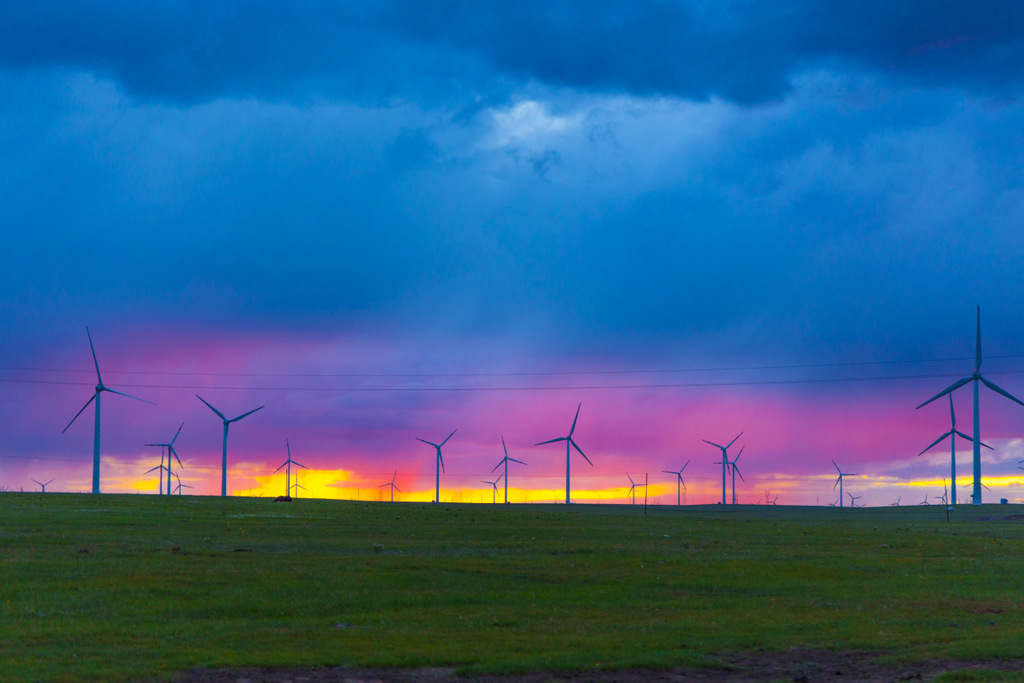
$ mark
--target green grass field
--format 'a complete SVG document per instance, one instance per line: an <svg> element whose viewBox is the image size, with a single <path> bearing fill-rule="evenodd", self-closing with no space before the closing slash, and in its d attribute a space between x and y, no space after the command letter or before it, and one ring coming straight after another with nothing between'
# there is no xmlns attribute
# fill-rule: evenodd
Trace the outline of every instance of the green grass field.
<svg viewBox="0 0 1024 683"><path fill-rule="evenodd" d="M934 658L987 661L1024 654L1024 519L1013 519L1017 506L959 507L948 524L940 506L867 509L760 507L641 507L388 504L306 500L285 504L266 499L0 493L0 677L4 680L154 679L201 667L353 665L371 667L454 666L466 674L723 665L730 653L783 651L795 647L881 652L889 661L912 662Z"/></svg>

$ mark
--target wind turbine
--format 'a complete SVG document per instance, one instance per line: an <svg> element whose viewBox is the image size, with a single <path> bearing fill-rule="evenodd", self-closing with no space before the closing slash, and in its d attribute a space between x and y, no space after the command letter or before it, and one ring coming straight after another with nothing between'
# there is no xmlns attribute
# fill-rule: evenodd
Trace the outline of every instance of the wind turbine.
<svg viewBox="0 0 1024 683"><path fill-rule="evenodd" d="M705 439L701 440L722 450L722 504L726 505L726 479L728 463L727 453L727 449L733 445L743 432L742 432L731 441L725 447Z"/></svg>
<svg viewBox="0 0 1024 683"><path fill-rule="evenodd" d="M274 471L275 473L287 466L286 475L286 493L285 495L290 497L291 489L291 481L290 477L291 465L308 469L307 467L293 460L290 451L290 444L286 438L286 444L288 456L288 459L283 463Z"/></svg>
<svg viewBox="0 0 1024 683"><path fill-rule="evenodd" d="M222 489L221 493L222 497L226 496L227 462L227 444L229 425L242 419L266 407L261 405L261 406L231 419L226 418L225 415L215 408L208 402L196 393L196 397L211 409L223 422L223 438L222 461Z"/></svg>
<svg viewBox="0 0 1024 683"><path fill-rule="evenodd" d="M444 469L441 447L456 433L457 429L454 429L439 445L416 437L417 440L432 446L436 449L436 469L435 492L435 503L440 503L439 475Z"/></svg>
<svg viewBox="0 0 1024 683"><path fill-rule="evenodd" d="M982 376L980 372L982 361L980 321L980 304L977 309L976 346L975 369L971 375L959 380L932 398L919 405L917 409L969 383L973 383L974 414L973 419L973 476L974 480L973 493L973 504L978 505L982 504L981 456L980 425L979 400L979 384L983 384L993 391L1023 406L1024 402L1004 390Z"/></svg>
<svg viewBox="0 0 1024 683"><path fill-rule="evenodd" d="M505 455L503 459L491 470L492 474L496 469L504 464L504 487L505 497L504 502L508 505L508 462L514 462L525 465L527 463L508 457L507 448L502 435L501 439Z"/></svg>
<svg viewBox="0 0 1024 683"><path fill-rule="evenodd" d="M676 475L677 479L677 506L681 505L681 490L685 490L685 483L682 477L682 473L686 468L690 461L689 459L679 471L664 471L662 472Z"/></svg>
<svg viewBox="0 0 1024 683"><path fill-rule="evenodd" d="M168 449L167 464L166 469L168 473L167 484L167 494L171 495L171 483L170 478L172 475L172 470L171 455L179 462L179 466L183 466L174 448L174 444L179 435L184 423L182 422L174 436L169 443L156 443L144 444L148 447L159 447ZM161 456L161 467L163 463L163 450ZM162 470L161 472L161 482L162 480Z"/></svg>
<svg viewBox="0 0 1024 683"><path fill-rule="evenodd" d="M631 478L627 472L627 477L631 484L630 488L627 492L627 496L632 494L632 505L635 505L635 491L636 485Z"/></svg>
<svg viewBox="0 0 1024 683"><path fill-rule="evenodd" d="M103 384L94 347L88 327L87 333L97 375L97 383L94 394L67 425L62 432L66 432L93 400L95 402L94 451L93 465L92 492L96 494L100 493L100 455L101 395L103 391L120 395L154 405L152 402L111 389Z"/></svg>
<svg viewBox="0 0 1024 683"><path fill-rule="evenodd" d="M47 492L46 491L46 486L47 486L55 480L53 479L49 480L49 481L44 483L34 479L31 480L41 486L42 492L43 493Z"/></svg>
<svg viewBox="0 0 1024 683"><path fill-rule="evenodd" d="M503 475L499 475L498 479L493 481L489 481L481 480L481 482L492 486L492 504L496 503L496 499L497 483L501 480Z"/></svg>
<svg viewBox="0 0 1024 683"><path fill-rule="evenodd" d="M837 471L838 477L833 487L834 491L838 485L840 491L839 498L839 506L843 508L843 477L848 476L858 476L857 473L843 473L833 459L833 464Z"/></svg>
<svg viewBox="0 0 1024 683"><path fill-rule="evenodd" d="M952 504L955 506L957 502L956 497L956 458L955 442L956 434L972 442L974 439L956 429L956 421L951 392L949 398L951 418L951 430L940 437L920 453L919 452L918 457L926 452L949 436L951 443L951 472L953 496ZM981 443L981 445L992 450L987 444Z"/></svg>
<svg viewBox="0 0 1024 683"><path fill-rule="evenodd" d="M298 490L300 489L304 490L308 492L308 489L300 484L298 478L298 473L296 473L296 477L295 481L291 486L295 493L294 498L298 499Z"/></svg>
<svg viewBox="0 0 1024 683"><path fill-rule="evenodd" d="M857 500L863 496L853 496L850 492L846 494L849 495L851 499L851 507L863 507L862 505L858 505L856 504L856 500Z"/></svg>
<svg viewBox="0 0 1024 683"><path fill-rule="evenodd" d="M744 446L733 460L727 464L731 466L732 504L735 505L736 503L735 478L738 473L742 481L745 481L738 469L737 462L745 447Z"/></svg>
<svg viewBox="0 0 1024 683"><path fill-rule="evenodd" d="M593 464L572 438L577 422L581 406L580 402L569 433L566 437L561 437L534 444L536 446L565 441L567 453L566 466L566 504L571 504L570 493L570 462L571 448L575 448L580 455L593 467Z"/></svg>
<svg viewBox="0 0 1024 683"><path fill-rule="evenodd" d="M160 479L158 485L158 495L163 495L163 472L169 469L163 464L164 450L163 448L161 451L161 460L159 465L144 472L144 474L148 474L154 471L159 471ZM168 483L170 480L170 472L168 475Z"/></svg>
<svg viewBox="0 0 1024 683"><path fill-rule="evenodd" d="M397 476L397 470L396 470L391 481L384 484L380 484L378 488L382 488L386 486L391 488L391 502L395 501L394 500L394 491L397 490L401 493L401 491L394 482Z"/></svg>
<svg viewBox="0 0 1024 683"><path fill-rule="evenodd" d="M890 506L897 506L897 508L900 504L901 498L901 494L894 503L890 504Z"/></svg>
<svg viewBox="0 0 1024 683"><path fill-rule="evenodd" d="M182 483L179 476L175 472L174 476L178 483L174 490L179 496L182 495L181 488L194 488L190 485Z"/></svg>

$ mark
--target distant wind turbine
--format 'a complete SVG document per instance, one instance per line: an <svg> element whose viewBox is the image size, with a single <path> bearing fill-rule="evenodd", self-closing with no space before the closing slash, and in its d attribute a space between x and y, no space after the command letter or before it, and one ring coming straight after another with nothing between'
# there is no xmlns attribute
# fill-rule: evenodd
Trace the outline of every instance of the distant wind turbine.
<svg viewBox="0 0 1024 683"><path fill-rule="evenodd" d="M849 495L851 499L851 507L863 507L863 505L859 505L855 502L863 496L855 496L850 493L847 493L848 497Z"/></svg>
<svg viewBox="0 0 1024 683"><path fill-rule="evenodd" d="M956 452L955 439L957 435L973 443L975 439L963 433L956 429L956 420L952 397L950 392L949 397L951 420L951 430L947 432L918 454L918 457L926 452L938 444L949 436L951 443L951 475L953 495L952 501L952 505L956 505L957 501L956 490ZM981 445L992 450L987 444L981 443Z"/></svg>
<svg viewBox="0 0 1024 683"><path fill-rule="evenodd" d="M981 452L980 427L979 396L979 383L1024 407L1024 402L1012 395L981 375L980 370L982 359L980 321L980 304L977 311L975 371L969 376L961 379L930 399L919 405L918 409L939 398L969 383L973 383L973 397L974 401L973 430L974 434L973 443L973 504L978 505L982 504Z"/></svg>
<svg viewBox="0 0 1024 683"><path fill-rule="evenodd" d="M436 451L436 458L435 467L436 471L435 490L435 503L440 503L440 491L439 482L440 474L444 469L442 453L441 449L454 434L458 429L454 429L440 444L436 444L417 437L417 440L434 447Z"/></svg>
<svg viewBox="0 0 1024 683"><path fill-rule="evenodd" d="M42 492L43 493L47 492L46 491L46 486L47 486L55 480L53 479L52 479L44 483L34 479L31 480L41 486Z"/></svg>
<svg viewBox="0 0 1024 683"><path fill-rule="evenodd" d="M285 495L290 497L291 489L291 476L290 478L291 464L301 468L308 469L307 467L293 460L290 451L290 444L286 438L286 444L288 456L287 460L278 467L274 472L276 473L287 466L286 475L286 493Z"/></svg>
<svg viewBox="0 0 1024 683"><path fill-rule="evenodd" d="M631 476L627 474L627 478L629 479L631 486L627 492L627 496L632 494L632 505L636 505L635 496L635 491L636 485L631 478Z"/></svg>
<svg viewBox="0 0 1024 683"><path fill-rule="evenodd" d="M181 482L180 477L175 472L174 476L178 483L177 484L174 490L174 493L177 493L179 496L182 495L182 488L193 488L192 486Z"/></svg>
<svg viewBox="0 0 1024 683"><path fill-rule="evenodd" d="M231 419L226 418L226 416L197 394L195 396L211 409L223 422L222 474L222 478L221 497L226 496L227 466L227 444L229 425L240 420L266 407L261 405L261 406Z"/></svg>
<svg viewBox="0 0 1024 683"><path fill-rule="evenodd" d="M489 481L481 480L481 482L492 486L492 504L496 503L496 499L497 485L501 480L503 475L499 475L498 479L493 481Z"/></svg>
<svg viewBox="0 0 1024 683"><path fill-rule="evenodd" d="M901 496L898 496L897 500L891 504L889 505L892 506L900 506Z"/></svg>
<svg viewBox="0 0 1024 683"><path fill-rule="evenodd" d="M380 485L379 484L378 488L389 487L391 491L391 502L394 502L394 493L397 489L401 494L401 491L394 482L397 476L397 470L396 470L391 481Z"/></svg>
<svg viewBox="0 0 1024 683"><path fill-rule="evenodd" d="M561 437L545 441L535 444L536 446L565 441L567 454L566 459L566 504L571 504L570 489L570 464L571 448L575 448L578 453L593 467L593 464L572 438L575 430L582 403L579 403L578 408L568 435L565 437Z"/></svg>
<svg viewBox="0 0 1024 683"><path fill-rule="evenodd" d="M103 384L94 347L88 327L87 333L97 375L97 383L94 394L67 425L62 432L66 432L93 400L95 402L94 449L92 487L92 493L96 494L100 493L100 471L101 413L100 409L101 403L101 395L104 391L134 399L152 405L156 405L149 401L111 389Z"/></svg>
<svg viewBox="0 0 1024 683"><path fill-rule="evenodd" d="M679 471L664 471L662 472L676 475L677 481L677 506L681 506L681 490L685 490L685 484L683 480L682 473L689 464L690 460L688 460Z"/></svg>
<svg viewBox="0 0 1024 683"><path fill-rule="evenodd" d="M701 440L722 450L722 503L724 506L727 502L726 495L726 484L727 470L729 463L727 455L727 449L733 445L743 433L742 431L740 434L731 441L726 446L722 446L713 442L703 439Z"/></svg>
<svg viewBox="0 0 1024 683"><path fill-rule="evenodd" d="M511 458L508 454L506 446L502 435L501 439L504 452L504 457L491 471L492 473L500 466L504 465L504 471L503 475L504 479L504 500L505 504L508 504L508 465L509 461L525 465L527 463Z"/></svg>
<svg viewBox="0 0 1024 683"><path fill-rule="evenodd" d="M159 447L168 449L167 462L166 470L168 474L167 481L167 494L171 495L171 483L170 479L172 475L172 466L171 459L172 455L178 462L180 467L184 468L179 457L174 448L174 444L179 435L184 423L182 422L174 436L169 443L156 443L144 444L148 447ZM161 455L161 468L163 464L163 449ZM161 482L162 480L162 470L161 472Z"/></svg>
<svg viewBox="0 0 1024 683"><path fill-rule="evenodd" d="M843 508L843 478L846 476L858 476L857 473L843 473L833 459L833 464L838 474L838 476L833 488L839 487L839 506Z"/></svg>
<svg viewBox="0 0 1024 683"><path fill-rule="evenodd" d="M298 490L301 489L308 492L308 489L300 484L298 477L298 473L296 473L295 482L291 485L293 490L295 491L294 498L298 499Z"/></svg>

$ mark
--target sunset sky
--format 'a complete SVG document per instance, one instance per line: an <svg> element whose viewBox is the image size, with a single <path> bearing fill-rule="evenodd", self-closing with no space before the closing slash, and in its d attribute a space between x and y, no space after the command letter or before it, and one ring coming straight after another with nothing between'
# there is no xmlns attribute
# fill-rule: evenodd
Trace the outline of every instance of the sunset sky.
<svg viewBox="0 0 1024 683"><path fill-rule="evenodd" d="M532 444L565 435L582 403L575 439L594 465L573 454L573 499L625 503L629 480L650 479L649 501L675 504L674 471L683 466L689 504L721 499L720 453L701 439L742 446L738 502L833 503L834 460L848 473L844 488L869 505L934 502L950 472L948 441L923 457L916 454L950 428L948 402L914 407L973 370L976 305L981 307L985 375L1024 400L1024 5L1008 2L545 2L307 2L3 3L0 20L0 488L87 491L91 488L92 406L62 435L96 383L85 327L90 328L106 385L157 404L103 395L103 491L155 493L160 450L143 444L169 440L184 421L177 445L189 494L219 494L221 423L196 393L231 417L267 405L230 428L229 493L279 495L288 438L306 496L377 500L396 471L397 500L432 500L435 452L415 437L437 442L458 428L445 450L442 500L489 503L503 435L510 451L513 502L565 500L565 446ZM986 502L1023 499L1024 408L983 391ZM972 433L970 387L956 393L957 428ZM959 442L958 483L971 483L970 444Z"/></svg>

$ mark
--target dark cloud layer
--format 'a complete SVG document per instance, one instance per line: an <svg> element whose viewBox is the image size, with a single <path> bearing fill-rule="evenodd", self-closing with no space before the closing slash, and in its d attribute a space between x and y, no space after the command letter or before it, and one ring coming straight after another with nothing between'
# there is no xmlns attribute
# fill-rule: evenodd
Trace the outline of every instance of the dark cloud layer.
<svg viewBox="0 0 1024 683"><path fill-rule="evenodd" d="M230 96L276 99L335 98L377 101L395 97L431 102L505 96L514 82L536 82L591 91L674 96L701 101L712 96L747 104L779 99L787 93L793 76L822 67L856 68L921 85L953 87L1000 96L1014 96L1024 77L1024 7L1010 2L829 2L752 3L586 2L465 3L197 2L138 3L124 2L56 3L8 2L0 11L0 66L11 68L55 67L77 69L113 78L134 96L186 103Z"/></svg>

